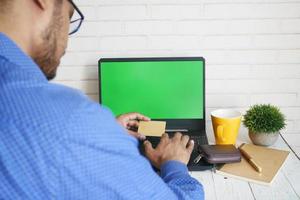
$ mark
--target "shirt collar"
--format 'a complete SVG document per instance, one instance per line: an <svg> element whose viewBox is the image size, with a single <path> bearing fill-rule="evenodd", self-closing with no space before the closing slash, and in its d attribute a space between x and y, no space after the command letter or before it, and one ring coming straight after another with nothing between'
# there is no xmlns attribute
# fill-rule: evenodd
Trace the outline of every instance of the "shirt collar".
<svg viewBox="0 0 300 200"><path fill-rule="evenodd" d="M47 80L45 76L41 70L38 66L32 59L32 58L27 55L18 47L16 43L3 33L0 32L0 57L4 57L6 59L10 62L16 64L20 69L24 69L29 71L33 73L35 77L41 80ZM1 66L0 69L1 71Z"/></svg>

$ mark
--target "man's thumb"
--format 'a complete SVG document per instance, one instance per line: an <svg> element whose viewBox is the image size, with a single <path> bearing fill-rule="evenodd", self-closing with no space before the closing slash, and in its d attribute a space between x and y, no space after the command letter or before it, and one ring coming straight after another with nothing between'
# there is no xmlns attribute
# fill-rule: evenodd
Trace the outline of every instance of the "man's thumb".
<svg viewBox="0 0 300 200"><path fill-rule="evenodd" d="M148 154L154 150L150 141L146 140L144 143L145 150L146 154Z"/></svg>

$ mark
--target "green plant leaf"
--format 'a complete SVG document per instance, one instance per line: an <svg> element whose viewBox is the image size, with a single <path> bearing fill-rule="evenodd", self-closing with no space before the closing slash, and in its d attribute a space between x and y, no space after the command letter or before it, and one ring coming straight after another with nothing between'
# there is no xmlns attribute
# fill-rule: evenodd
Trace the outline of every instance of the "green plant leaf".
<svg viewBox="0 0 300 200"><path fill-rule="evenodd" d="M272 133L277 132L282 129L286 126L285 121L285 116L281 113L279 108L275 106L268 104L256 104L258 105L251 106L249 110L247 110L245 115L244 116L243 124L252 132L261 133Z"/></svg>

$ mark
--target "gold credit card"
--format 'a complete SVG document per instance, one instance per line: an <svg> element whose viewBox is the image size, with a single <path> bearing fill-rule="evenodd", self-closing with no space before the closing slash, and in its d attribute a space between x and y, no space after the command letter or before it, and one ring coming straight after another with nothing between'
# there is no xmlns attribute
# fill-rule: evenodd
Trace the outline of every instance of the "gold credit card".
<svg viewBox="0 0 300 200"><path fill-rule="evenodd" d="M161 137L164 132L165 134L166 126L166 122L164 121L140 121L139 124L138 133L142 134L146 136L154 136Z"/></svg>

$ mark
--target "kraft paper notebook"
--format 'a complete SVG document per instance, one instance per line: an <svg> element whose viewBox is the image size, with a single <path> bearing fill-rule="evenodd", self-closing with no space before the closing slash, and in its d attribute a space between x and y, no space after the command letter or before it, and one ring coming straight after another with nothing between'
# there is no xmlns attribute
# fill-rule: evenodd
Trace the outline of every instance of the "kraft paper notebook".
<svg viewBox="0 0 300 200"><path fill-rule="evenodd" d="M243 157L240 163L226 164L216 170L216 173L226 176L240 179L248 181L266 185L270 185L274 179L276 175L285 161L289 153L288 151L279 150L250 144L244 144L243 148L262 168L262 172L260 173L255 170Z"/></svg>

